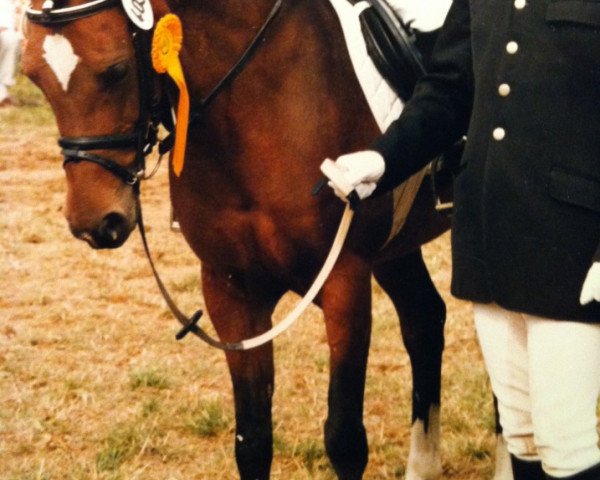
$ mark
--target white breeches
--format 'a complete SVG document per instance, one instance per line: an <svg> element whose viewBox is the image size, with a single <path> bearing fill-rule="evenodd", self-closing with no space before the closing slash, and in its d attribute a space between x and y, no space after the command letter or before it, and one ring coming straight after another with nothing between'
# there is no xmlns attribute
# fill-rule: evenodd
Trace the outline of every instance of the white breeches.
<svg viewBox="0 0 600 480"><path fill-rule="evenodd" d="M600 392L600 323L586 323L552 320L506 310L494 304L474 304L474 317L481 348L494 392L497 398L501 424L509 452L522 460L541 460L545 472L554 477L566 477L580 472L600 462L600 450L598 446L598 400Z"/></svg>

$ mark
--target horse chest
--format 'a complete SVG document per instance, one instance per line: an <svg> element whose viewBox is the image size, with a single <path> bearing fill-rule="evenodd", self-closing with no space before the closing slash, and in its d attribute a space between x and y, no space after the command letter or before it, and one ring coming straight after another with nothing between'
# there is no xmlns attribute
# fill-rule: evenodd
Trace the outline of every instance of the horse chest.
<svg viewBox="0 0 600 480"><path fill-rule="evenodd" d="M225 208L223 209L210 209L203 215L196 216L190 221L185 214L180 220L182 231L191 247L202 261L217 267L232 268L243 270L258 270L276 273L284 272L290 269L295 260L295 254L291 241L286 234L270 216L261 212ZM197 218L203 218L200 223Z"/></svg>

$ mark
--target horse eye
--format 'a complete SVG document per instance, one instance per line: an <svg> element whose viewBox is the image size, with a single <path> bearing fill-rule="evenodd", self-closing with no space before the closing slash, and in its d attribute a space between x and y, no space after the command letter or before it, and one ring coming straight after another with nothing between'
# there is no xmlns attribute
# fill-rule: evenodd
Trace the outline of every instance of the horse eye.
<svg viewBox="0 0 600 480"><path fill-rule="evenodd" d="M121 62L116 64L112 65L99 74L99 78L106 88L117 84L122 81L126 77L129 70L127 62Z"/></svg>

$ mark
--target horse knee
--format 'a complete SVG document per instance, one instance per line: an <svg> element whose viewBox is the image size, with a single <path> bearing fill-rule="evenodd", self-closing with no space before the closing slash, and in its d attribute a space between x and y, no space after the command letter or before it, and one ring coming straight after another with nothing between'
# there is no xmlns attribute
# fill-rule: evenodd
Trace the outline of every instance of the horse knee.
<svg viewBox="0 0 600 480"><path fill-rule="evenodd" d="M360 423L353 424L348 422L341 422L329 417L325 424L325 445L328 456L339 478L344 480L357 479L361 479L368 461L368 448L366 432L364 426Z"/></svg>

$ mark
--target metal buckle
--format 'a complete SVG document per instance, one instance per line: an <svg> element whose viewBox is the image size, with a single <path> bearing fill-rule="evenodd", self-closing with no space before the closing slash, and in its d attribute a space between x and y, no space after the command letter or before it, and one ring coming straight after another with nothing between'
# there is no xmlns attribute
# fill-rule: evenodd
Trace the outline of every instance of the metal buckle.
<svg viewBox="0 0 600 480"><path fill-rule="evenodd" d="M431 187L434 201L434 205L436 212L448 215L451 214L454 204L452 200L448 201L443 201L440 194L440 190L439 186L436 181L436 176L440 170L440 157L438 157L429 164L428 169L428 174L430 178Z"/></svg>

